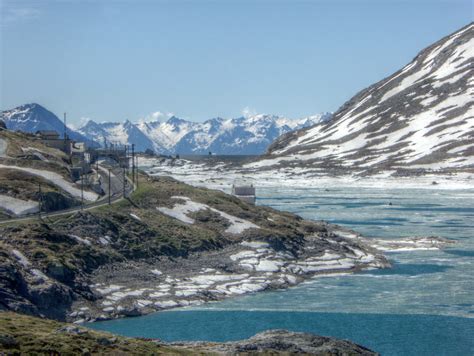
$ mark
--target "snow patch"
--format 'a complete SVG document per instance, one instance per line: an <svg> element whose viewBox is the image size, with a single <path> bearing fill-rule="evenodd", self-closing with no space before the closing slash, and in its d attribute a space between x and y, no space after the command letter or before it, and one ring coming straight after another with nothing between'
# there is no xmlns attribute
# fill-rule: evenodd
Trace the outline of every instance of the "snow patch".
<svg viewBox="0 0 474 356"><path fill-rule="evenodd" d="M192 201L190 198L182 196L173 196L172 199L184 200L184 203L176 203L173 208L159 207L157 209L164 214L177 219L185 223L194 224L195 220L187 216L190 213L208 209L220 215L230 222L230 226L226 228L225 232L235 234L239 234L247 229L254 228L259 228L258 226L244 219L241 219L216 209L204 204Z"/></svg>

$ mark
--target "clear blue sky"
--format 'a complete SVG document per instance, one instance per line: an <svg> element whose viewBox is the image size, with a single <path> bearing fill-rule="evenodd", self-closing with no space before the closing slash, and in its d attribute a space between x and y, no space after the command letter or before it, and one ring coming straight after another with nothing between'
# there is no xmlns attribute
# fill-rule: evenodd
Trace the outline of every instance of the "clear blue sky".
<svg viewBox="0 0 474 356"><path fill-rule="evenodd" d="M473 20L473 2L469 0L425 0L229 1L182 1L28 0L1 0L1 78L0 109L6 109L28 102L38 102L58 114L67 111L71 120L77 123L82 116L104 121L129 119L133 121L157 111L172 112L181 117L199 121L218 116L238 117L244 108L261 113L272 113L295 118L324 111L334 111L359 90L389 75L406 64L424 47L467 24Z"/></svg>

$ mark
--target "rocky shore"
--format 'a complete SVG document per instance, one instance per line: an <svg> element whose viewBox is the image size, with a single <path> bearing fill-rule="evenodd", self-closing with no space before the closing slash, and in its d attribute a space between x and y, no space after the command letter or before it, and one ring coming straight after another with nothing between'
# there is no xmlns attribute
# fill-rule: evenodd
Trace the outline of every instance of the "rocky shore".
<svg viewBox="0 0 474 356"><path fill-rule="evenodd" d="M283 330L271 330L257 334L249 339L240 341L214 344L205 342L178 344L180 343L174 343L170 345L176 346L191 347L197 351L210 352L222 355L259 354L280 354L333 355L349 355L374 356L379 354L364 347L345 340L319 336L307 333L300 333Z"/></svg>
<svg viewBox="0 0 474 356"><path fill-rule="evenodd" d="M167 309L190 306L256 292L288 288L310 279L323 275L358 272L364 269L389 268L390 264L383 254L373 247L379 247L385 251L416 250L425 250L442 248L453 241L433 237L429 238L409 238L398 240L367 239L352 231L333 226L326 225L330 232L328 238L322 238L316 235L306 237L303 244L295 250L284 246L276 247L267 242L259 241L245 241L216 251L195 253L185 258L164 258L155 264L135 262L119 263L105 266L96 271L91 288L101 297L93 302L84 300L74 303L72 307L74 311L68 315L68 320L78 323L129 316L136 316Z"/></svg>
<svg viewBox="0 0 474 356"><path fill-rule="evenodd" d="M332 273L353 272L368 268L388 268L390 264L383 255L363 242L354 241L329 233L329 238L322 238L316 235L306 237L301 245L293 246L256 240L246 241L231 245L217 251L197 252L185 258L164 258L154 264L139 262L134 263L124 262L104 266L94 273L92 288L101 298L95 301L78 301L72 305L73 312L68 315L68 320L78 322L102 320L124 316L135 316L161 310L198 304L261 291L287 288L319 275Z"/></svg>

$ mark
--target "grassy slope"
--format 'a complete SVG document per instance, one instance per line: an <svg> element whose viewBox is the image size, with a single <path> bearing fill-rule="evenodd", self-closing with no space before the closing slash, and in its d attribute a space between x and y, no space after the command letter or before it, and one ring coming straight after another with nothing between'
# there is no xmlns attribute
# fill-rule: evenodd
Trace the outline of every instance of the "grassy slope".
<svg viewBox="0 0 474 356"><path fill-rule="evenodd" d="M315 223L306 221L292 214L279 212L270 208L252 206L221 192L192 187L169 178L153 179L141 175L138 190L132 194L131 198L112 205L70 215L51 218L40 221L36 219L0 226L0 268L0 275L3 279L3 288L0 282L0 288L9 291L9 296L0 298L0 308L12 309L12 301L21 301L13 309L33 314L39 313L61 320L73 298L92 298L88 285L88 275L101 266L109 263L130 260L140 261L158 259L163 256L186 256L195 251L212 250L247 239L263 239L273 244L277 248L283 244L296 247L304 235L318 230L324 232L324 227ZM239 235L224 233L228 223L209 211L201 211L193 216L198 220L192 226L160 213L155 207L162 206L171 206L175 203L169 198L176 195L185 196L240 218L250 220L262 228L250 229ZM53 286L39 295L30 292L24 285L31 285L30 268L37 268L51 279ZM28 268L23 267L12 253L13 248L19 251L32 263ZM106 245L99 243L99 239L105 236L110 237L110 243ZM75 235L89 240L90 244L82 243L70 235ZM142 221L133 218L130 214L136 214ZM57 305L60 300L64 305Z"/></svg>
<svg viewBox="0 0 474 356"><path fill-rule="evenodd" d="M10 312L0 312L0 353L29 355L36 354L59 354L66 355L89 354L118 354L127 355L131 354L142 355L162 354L171 355L189 355L197 353L185 349L159 345L151 341L140 339L122 337L103 332L94 331L81 327L69 325L73 332L64 331L64 327L68 325L51 320L37 318Z"/></svg>

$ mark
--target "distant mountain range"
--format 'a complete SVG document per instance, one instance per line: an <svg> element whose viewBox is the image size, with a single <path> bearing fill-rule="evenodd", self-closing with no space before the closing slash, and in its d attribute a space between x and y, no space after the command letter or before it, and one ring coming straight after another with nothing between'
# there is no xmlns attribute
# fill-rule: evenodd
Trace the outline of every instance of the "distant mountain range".
<svg viewBox="0 0 474 356"><path fill-rule="evenodd" d="M389 77L359 92L335 113L332 120L286 134L275 141L269 148L268 154L260 160L247 166L261 169L270 169L281 167L287 169L296 168L299 172L311 170L357 170L368 174L383 170L418 169L462 169L474 166L474 25L470 24L457 32L440 40L419 53L411 63Z"/></svg>
<svg viewBox="0 0 474 356"><path fill-rule="evenodd" d="M132 123L131 121L98 123L91 120L77 130L68 129L68 133L71 138L82 141L86 141L90 144L103 146L110 143L129 144L135 144L136 150L141 151L151 149L158 153L169 154L207 154L211 152L217 154L230 154L252 155L264 153L270 144L278 137L293 130L299 129L329 120L332 116L329 112L295 120L272 115L261 114L230 119L216 118L200 123L184 120L173 116L165 122L160 121ZM63 122L55 115L38 104L27 104L14 109L1 112L0 117L6 124L9 129L30 132L35 132L39 130L55 130L63 135L64 129Z"/></svg>
<svg viewBox="0 0 474 356"><path fill-rule="evenodd" d="M258 115L230 119L216 118L200 123L192 122L175 117L172 117L166 121L142 122L135 124L129 121L121 123L98 123L90 121L78 130L82 134L98 142L116 142L124 144L135 143L138 150L143 150L150 148L157 152L166 153L193 154L206 154L210 152L218 154L234 154L251 155L264 153L269 145L282 134L327 120L332 116L328 112L298 120L293 120L271 115Z"/></svg>

